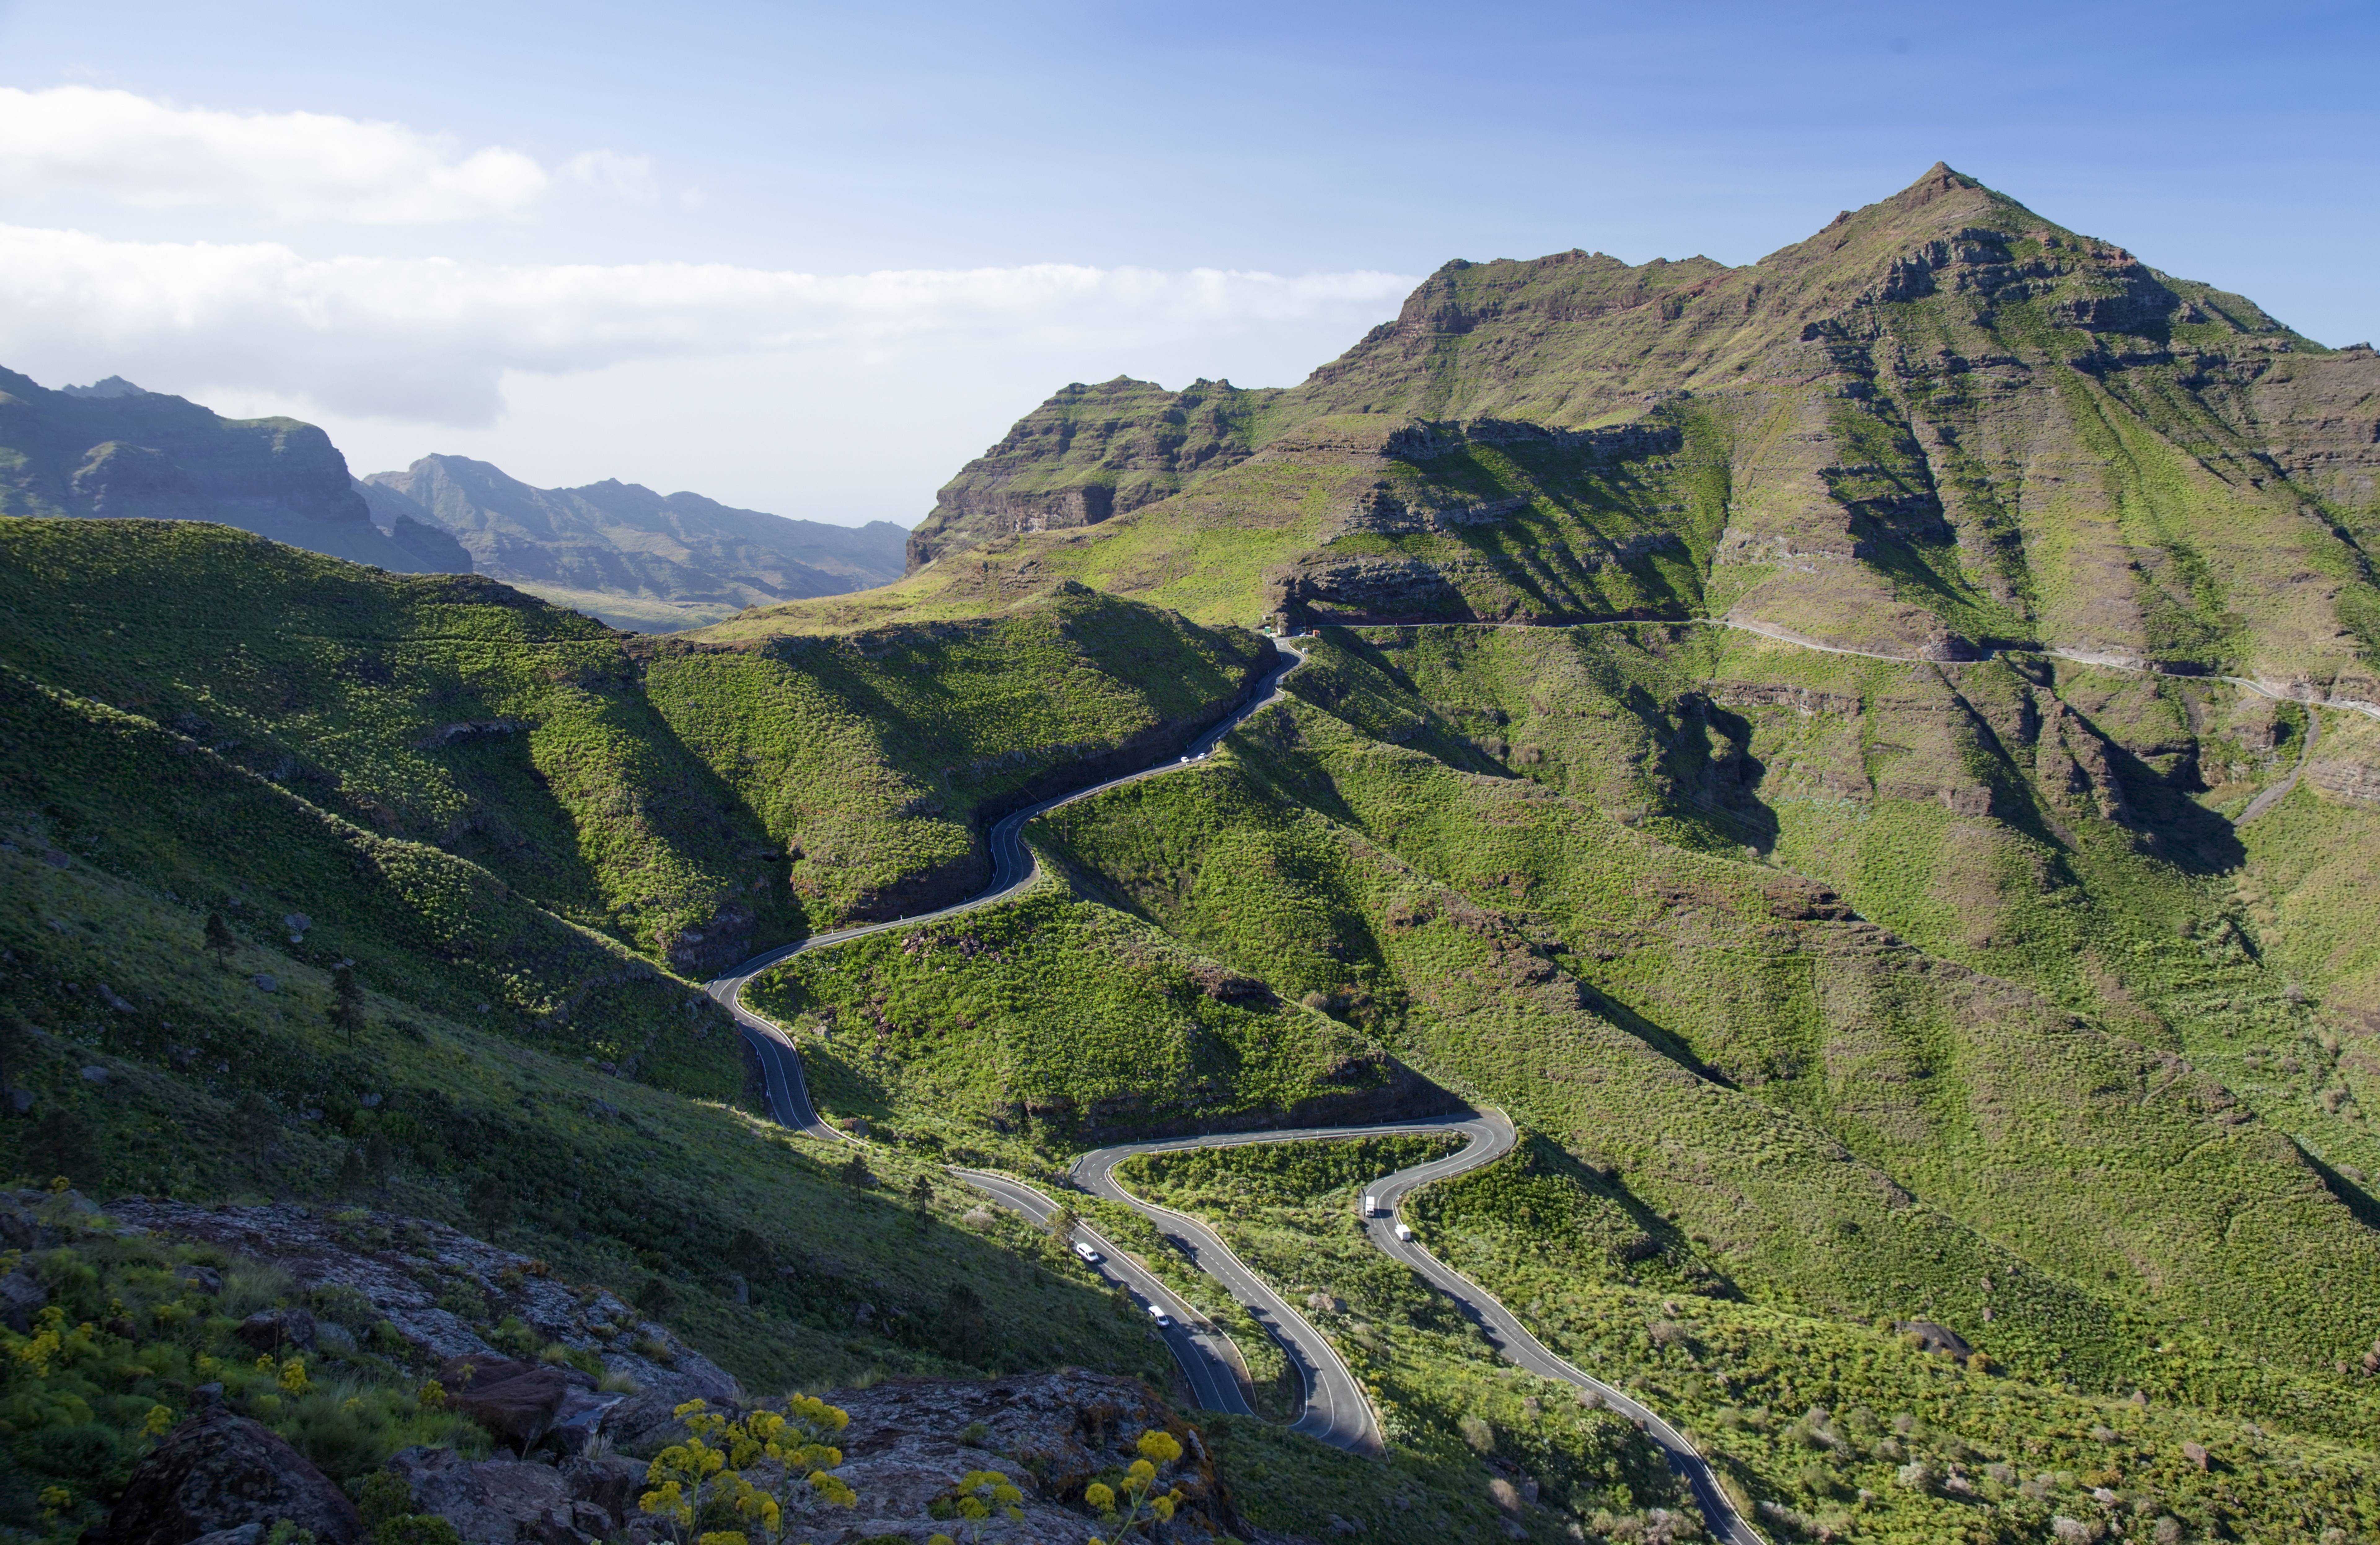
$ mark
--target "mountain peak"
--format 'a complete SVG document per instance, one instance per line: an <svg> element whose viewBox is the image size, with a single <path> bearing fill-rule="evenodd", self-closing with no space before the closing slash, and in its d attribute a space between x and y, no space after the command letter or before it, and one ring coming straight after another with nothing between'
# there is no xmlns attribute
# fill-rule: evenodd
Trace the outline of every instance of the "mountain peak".
<svg viewBox="0 0 2380 1545"><path fill-rule="evenodd" d="M1975 189L1983 186L1977 179L1958 172L1938 159L1913 182L1895 196L1896 201L1912 204L1922 204L1949 192L1962 189Z"/></svg>
<svg viewBox="0 0 2380 1545"><path fill-rule="evenodd" d="M118 375L111 375L88 385L67 385L59 389L67 396L82 399L111 399L151 395L144 389Z"/></svg>

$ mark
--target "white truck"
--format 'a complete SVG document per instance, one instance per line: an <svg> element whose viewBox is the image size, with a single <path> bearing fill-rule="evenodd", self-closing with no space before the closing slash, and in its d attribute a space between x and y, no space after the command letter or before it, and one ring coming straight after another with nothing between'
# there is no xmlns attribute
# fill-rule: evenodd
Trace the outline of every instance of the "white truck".
<svg viewBox="0 0 2380 1545"><path fill-rule="evenodd" d="M1375 1217L1382 1215L1376 1194L1367 1193L1363 1197L1362 1212L1365 1217Z"/></svg>
<svg viewBox="0 0 2380 1545"><path fill-rule="evenodd" d="M1412 1229L1405 1223L1400 1222L1395 1225L1394 1233L1397 1239L1401 1242L1410 1242L1415 1237Z"/></svg>

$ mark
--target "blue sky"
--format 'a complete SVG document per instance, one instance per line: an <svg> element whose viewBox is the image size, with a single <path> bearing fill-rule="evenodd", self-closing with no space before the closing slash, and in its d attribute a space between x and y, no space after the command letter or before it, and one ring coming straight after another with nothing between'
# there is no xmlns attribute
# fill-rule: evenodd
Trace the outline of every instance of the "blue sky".
<svg viewBox="0 0 2380 1545"><path fill-rule="evenodd" d="M917 518L944 478L1059 383L1116 375L1286 384L1347 345L1437 263L1568 249L1748 262L1907 183L1937 157L2163 268L2244 292L2313 336L2338 345L2377 334L2380 7L2368 5L1879 6L1038 6L79 5L0 5L0 253L19 298L0 303L0 360L52 383L120 372L237 412L290 411L327 425L362 472L443 449L483 456L541 483L621 477L820 519Z"/></svg>

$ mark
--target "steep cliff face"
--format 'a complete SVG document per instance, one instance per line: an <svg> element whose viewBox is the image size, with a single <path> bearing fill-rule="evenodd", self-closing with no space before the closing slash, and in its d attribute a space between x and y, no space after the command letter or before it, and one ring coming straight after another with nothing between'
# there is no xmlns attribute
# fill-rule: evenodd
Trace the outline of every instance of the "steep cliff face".
<svg viewBox="0 0 2380 1545"><path fill-rule="evenodd" d="M1166 498L1202 473L1234 465L1249 456L1257 422L1280 392L1236 388L1228 382L1199 380L1179 393L1123 376L1095 386L1070 384L1015 426L1002 441L966 467L939 493L935 508L907 539L907 571L913 572L944 554L1002 536L1087 527Z"/></svg>
<svg viewBox="0 0 2380 1545"><path fill-rule="evenodd" d="M405 572L421 572L438 566L381 530L354 490L344 458L320 429L289 419L233 420L180 397L148 392L115 378L92 387L53 392L13 371L0 371L0 513L15 516L65 516L217 521L317 552Z"/></svg>

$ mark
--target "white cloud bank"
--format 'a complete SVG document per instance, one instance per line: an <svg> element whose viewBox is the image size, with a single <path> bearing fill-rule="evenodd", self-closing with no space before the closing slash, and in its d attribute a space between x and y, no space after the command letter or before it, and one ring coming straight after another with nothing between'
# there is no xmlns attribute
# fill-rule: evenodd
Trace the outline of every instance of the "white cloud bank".
<svg viewBox="0 0 2380 1545"><path fill-rule="evenodd" d="M717 264L492 266L441 259L306 258L280 244L133 243L59 230L0 225L0 363L53 383L118 374L160 389L232 388L308 402L339 413L464 426L488 424L503 410L501 381L507 371L566 375L646 360L978 344L1035 349L1098 345L1136 347L1287 323L1343 323L1347 336L1392 311L1415 278L1369 271L1293 276L1208 269L1169 271L1051 264L829 276Z"/></svg>
<svg viewBox="0 0 2380 1545"><path fill-rule="evenodd" d="M654 176L648 158L589 151L551 171L527 153L496 146L468 150L447 136L423 133L404 125L312 113L240 113L172 105L117 90L66 86L36 91L0 87L0 197L65 191L152 208L233 207L288 219L379 224L420 224L520 214L542 200L560 180L631 197L650 196Z"/></svg>

